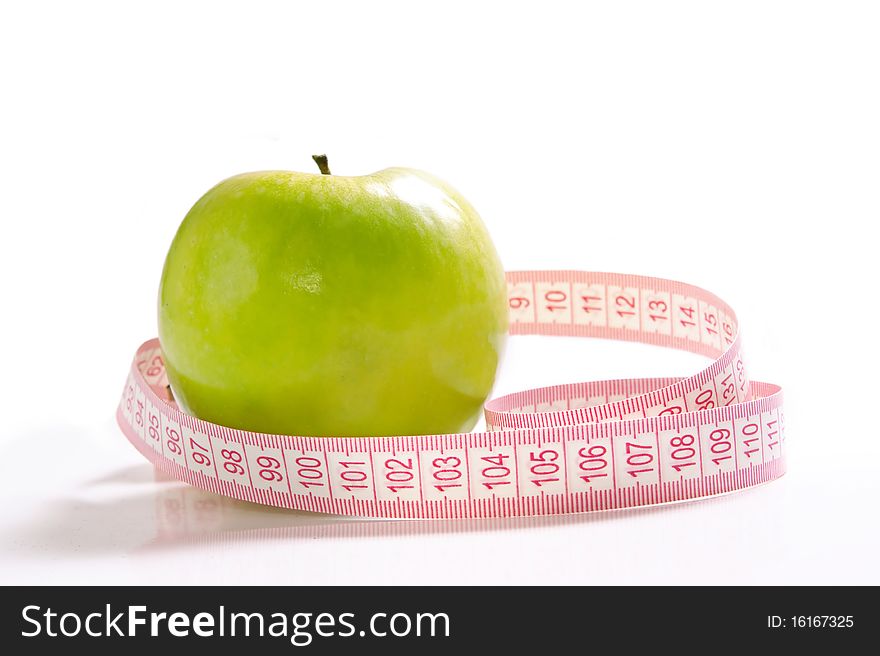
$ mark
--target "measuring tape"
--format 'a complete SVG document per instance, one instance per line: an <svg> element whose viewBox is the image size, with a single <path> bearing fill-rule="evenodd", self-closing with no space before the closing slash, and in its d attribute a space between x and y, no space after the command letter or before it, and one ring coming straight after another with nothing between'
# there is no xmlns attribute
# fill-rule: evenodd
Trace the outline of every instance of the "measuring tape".
<svg viewBox="0 0 880 656"><path fill-rule="evenodd" d="M727 303L703 289L675 281L631 275L569 271L507 272L511 334L593 337L641 342L681 349L711 358L713 363L692 377L613 380L544 387L492 399L484 406L488 432L416 436L343 438L270 435L223 427L182 413L170 396L159 342L154 338L138 348L117 413L117 421L131 443L156 466L183 482L218 494L272 506L336 514L392 518L451 518L543 515L627 508L689 500L740 490L776 479L785 473L785 439L781 388L748 380L736 317Z"/></svg>

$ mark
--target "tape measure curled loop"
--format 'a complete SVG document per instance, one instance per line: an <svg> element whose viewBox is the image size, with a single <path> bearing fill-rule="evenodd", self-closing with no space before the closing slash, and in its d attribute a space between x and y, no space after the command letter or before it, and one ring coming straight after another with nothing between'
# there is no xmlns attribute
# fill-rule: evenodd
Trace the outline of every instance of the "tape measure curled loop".
<svg viewBox="0 0 880 656"><path fill-rule="evenodd" d="M137 350L117 412L118 423L130 442L154 464L180 480L209 491L267 505L337 514L391 518L446 518L520 516L594 511L676 502L732 492L776 479L785 473L784 417L780 387L748 379L736 315L724 301L707 291L681 282L633 275L574 271L524 271L507 273L512 334L593 337L640 342L690 351L711 358L709 366L690 377L613 380L558 385L516 393L490 400L485 407L487 432L443 435L345 438L268 435L228 428L194 418L180 411L166 393L167 382L158 339L148 341Z"/></svg>

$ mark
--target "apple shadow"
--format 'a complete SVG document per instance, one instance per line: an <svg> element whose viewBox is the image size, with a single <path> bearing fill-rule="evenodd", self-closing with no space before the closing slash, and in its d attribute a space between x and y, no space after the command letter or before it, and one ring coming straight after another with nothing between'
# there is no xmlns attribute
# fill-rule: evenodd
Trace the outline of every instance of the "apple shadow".
<svg viewBox="0 0 880 656"><path fill-rule="evenodd" d="M623 520L637 516L676 512L678 504L632 509L554 516L440 520L388 520L348 517L276 508L237 500L202 490L168 478L165 474L145 464L115 471L82 484L86 497L95 495L94 490L112 486L113 493L108 500L60 499L51 502L45 512L2 536L6 546L34 557L56 558L60 555L88 557L111 553L133 554L214 545L303 540L375 539L483 532L548 530L556 527ZM698 502L722 504L729 500L726 495Z"/></svg>
<svg viewBox="0 0 880 656"><path fill-rule="evenodd" d="M82 485L89 487L107 484L119 484L123 485L134 484L154 483L157 479L157 470L147 465L134 465L110 472L105 475L95 478Z"/></svg>
<svg viewBox="0 0 880 656"><path fill-rule="evenodd" d="M38 511L26 520L7 528L0 535L0 546L5 551L33 558L86 557L116 553L134 553L156 544L172 546L189 538L216 531L239 531L306 522L312 513L282 510L234 500L197 489L172 479L146 463L116 470L82 483L74 494L45 500Z"/></svg>

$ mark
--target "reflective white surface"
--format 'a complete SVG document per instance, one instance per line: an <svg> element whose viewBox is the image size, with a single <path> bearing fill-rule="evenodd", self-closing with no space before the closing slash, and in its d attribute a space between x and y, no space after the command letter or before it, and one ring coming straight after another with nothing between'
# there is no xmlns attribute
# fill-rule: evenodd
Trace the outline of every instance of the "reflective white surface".
<svg viewBox="0 0 880 656"><path fill-rule="evenodd" d="M53 6L9 5L0 10L0 60L4 61L0 107L0 349L0 583L869 583L880 584L878 383L876 239L880 93L876 80L878 7L871 3L740 2L734 10L698 2L489 4L447 0L433 9L407 2L347 3L152 4L149 12L115 3ZM392 166L420 167L450 181L479 209L508 268L571 268L620 271L682 279L719 293L740 315L752 378L784 385L789 473L779 482L729 497L650 510L552 518L430 523L352 520L238 504L160 479L119 433L112 419L130 359L138 343L155 335L155 300L161 265L175 229L194 200L219 179L250 169L314 169L311 154L328 151L333 172L356 175ZM701 359L637 345L539 338L511 340L496 392L607 377L688 374Z"/></svg>
<svg viewBox="0 0 880 656"><path fill-rule="evenodd" d="M0 573L5 583L96 582L119 583L400 583L404 584L481 583L867 583L880 581L880 568L875 557L880 540L876 519L877 485L870 458L855 458L848 448L824 454L820 420L812 422L803 384L789 389L790 473L781 480L743 493L697 502L640 510L554 517L436 522L363 520L281 510L235 501L178 483L153 470L125 440L107 415L89 430L66 427L26 434L5 445L3 470L7 499L2 510ZM613 368L622 374L674 372L696 365L700 358L637 345L533 338L512 341L507 370L515 364L524 372L538 360L558 362L554 373L566 380L587 361L601 375ZM504 379L513 384L517 377L505 371ZM621 361L627 350L634 358Z"/></svg>

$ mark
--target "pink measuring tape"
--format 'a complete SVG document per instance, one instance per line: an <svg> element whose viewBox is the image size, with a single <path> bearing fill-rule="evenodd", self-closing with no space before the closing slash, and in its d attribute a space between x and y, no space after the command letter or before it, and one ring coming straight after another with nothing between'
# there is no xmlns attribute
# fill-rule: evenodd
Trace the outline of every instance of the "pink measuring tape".
<svg viewBox="0 0 880 656"><path fill-rule="evenodd" d="M627 508L695 499L734 491L771 481L785 473L784 420L780 387L749 380L742 357L740 336L734 311L713 293L680 282L640 276L572 271L508 272L507 278L512 334L595 337L642 342L681 349L713 358L713 363L692 377L619 380L570 384L531 390L490 400L485 407L488 432L421 436L343 438L270 435L232 429L196 419L180 411L169 397L159 340L150 340L138 348L116 417L125 435L148 460L177 479L218 494L279 507L338 514L390 518L453 518L543 515Z"/></svg>

